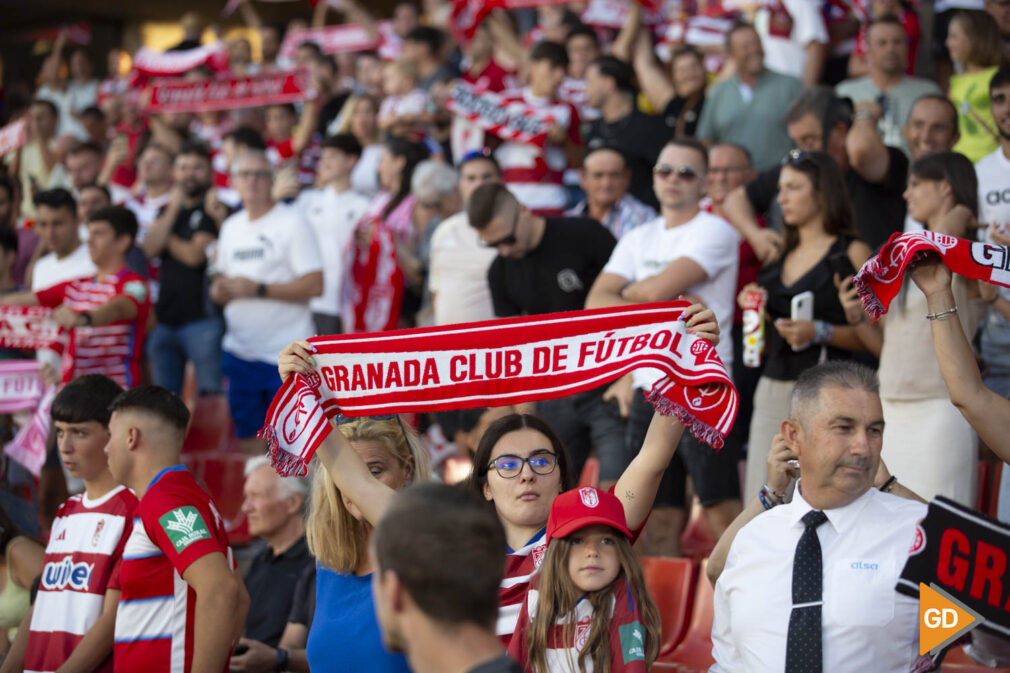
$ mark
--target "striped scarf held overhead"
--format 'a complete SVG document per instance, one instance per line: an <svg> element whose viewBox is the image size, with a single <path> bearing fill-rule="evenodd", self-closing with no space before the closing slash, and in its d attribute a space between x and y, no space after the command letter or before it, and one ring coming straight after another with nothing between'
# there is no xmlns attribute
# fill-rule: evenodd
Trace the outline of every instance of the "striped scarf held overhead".
<svg viewBox="0 0 1010 673"><path fill-rule="evenodd" d="M312 337L315 365L310 375L289 376L273 400L260 436L267 441L274 466L281 475L304 474L312 455L330 431L330 420L339 414L350 417L405 412L424 412L515 404L562 397L598 387L640 367L655 367L665 374L646 396L659 412L679 418L695 436L718 449L731 428L737 412L737 393L711 342L687 333L682 314L688 303L682 301L552 314L369 334Z"/></svg>
<svg viewBox="0 0 1010 673"><path fill-rule="evenodd" d="M903 278L909 265L929 253L938 253L944 264L952 271L970 279L981 280L1010 288L1010 248L994 244L961 239L945 234L928 231L909 233L894 233L876 255L865 262L852 281L862 297L864 309L874 321L888 312L888 307L901 288Z"/></svg>

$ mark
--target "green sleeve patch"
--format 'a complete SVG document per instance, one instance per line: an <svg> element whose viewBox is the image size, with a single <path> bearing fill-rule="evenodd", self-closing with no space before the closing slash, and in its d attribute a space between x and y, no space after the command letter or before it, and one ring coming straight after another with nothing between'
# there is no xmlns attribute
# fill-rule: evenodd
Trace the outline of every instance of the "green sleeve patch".
<svg viewBox="0 0 1010 673"><path fill-rule="evenodd" d="M176 552L180 553L194 542L211 537L210 531L196 508L191 506L183 506L170 511L159 518L159 522L168 537L173 544Z"/></svg>
<svg viewBox="0 0 1010 673"><path fill-rule="evenodd" d="M146 283L142 281L130 281L125 283L123 289L124 294L128 295L134 298L139 302L142 303L146 300L148 291Z"/></svg>
<svg viewBox="0 0 1010 673"><path fill-rule="evenodd" d="M619 637L623 655L624 663L627 664L633 661L645 661L645 628L637 621L631 623L619 626Z"/></svg>

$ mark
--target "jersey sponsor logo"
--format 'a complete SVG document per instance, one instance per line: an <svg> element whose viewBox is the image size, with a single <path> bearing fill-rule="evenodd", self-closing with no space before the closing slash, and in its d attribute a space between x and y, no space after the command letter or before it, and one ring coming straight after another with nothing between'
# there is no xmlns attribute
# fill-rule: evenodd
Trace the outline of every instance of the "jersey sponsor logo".
<svg viewBox="0 0 1010 673"><path fill-rule="evenodd" d="M245 261L255 259L261 259L265 257L265 250L262 248L251 248L253 249L238 250L234 251L233 258L238 261Z"/></svg>
<svg viewBox="0 0 1010 673"><path fill-rule="evenodd" d="M139 302L143 303L146 299L147 295L147 287L145 282L141 281L130 281L125 283L123 289L124 294L131 296Z"/></svg>
<svg viewBox="0 0 1010 673"><path fill-rule="evenodd" d="M47 563L43 569L40 582L42 587L48 590L62 590L68 587L74 590L87 590L95 564L80 562L76 564L71 556L65 556L60 560Z"/></svg>
<svg viewBox="0 0 1010 673"><path fill-rule="evenodd" d="M623 655L624 663L627 664L633 661L645 661L645 628L637 621L628 624L619 626L619 637Z"/></svg>
<svg viewBox="0 0 1010 673"><path fill-rule="evenodd" d="M212 537L208 527L195 507L189 506L183 506L170 511L159 518L159 522L175 548L176 552L181 552L194 542Z"/></svg>

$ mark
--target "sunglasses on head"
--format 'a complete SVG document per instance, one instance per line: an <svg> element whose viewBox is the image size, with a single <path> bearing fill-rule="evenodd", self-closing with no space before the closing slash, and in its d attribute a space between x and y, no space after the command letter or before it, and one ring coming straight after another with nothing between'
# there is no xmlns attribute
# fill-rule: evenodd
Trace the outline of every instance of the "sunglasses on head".
<svg viewBox="0 0 1010 673"><path fill-rule="evenodd" d="M692 167L687 165L673 166L666 164L658 164L653 169L653 174L665 179L675 174L680 179L686 181L692 181L698 177L697 171Z"/></svg>
<svg viewBox="0 0 1010 673"><path fill-rule="evenodd" d="M483 241L483 246L491 248L496 248L500 246L511 246L517 244L517 230L520 213L518 207L516 210L511 232L507 235L496 241Z"/></svg>
<svg viewBox="0 0 1010 673"><path fill-rule="evenodd" d="M810 152L795 148L788 151L781 161L781 165L786 165L797 166L811 159L812 155Z"/></svg>

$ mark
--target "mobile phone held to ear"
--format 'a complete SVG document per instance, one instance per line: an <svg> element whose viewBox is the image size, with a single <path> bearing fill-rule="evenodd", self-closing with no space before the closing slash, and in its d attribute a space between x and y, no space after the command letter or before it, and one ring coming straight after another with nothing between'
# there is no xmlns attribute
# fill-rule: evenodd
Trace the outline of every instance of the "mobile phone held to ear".
<svg viewBox="0 0 1010 673"><path fill-rule="evenodd" d="M833 273L838 275L841 280L843 281L850 276L854 275L857 271L852 264L846 252L843 251L832 254L827 261L829 267Z"/></svg>

